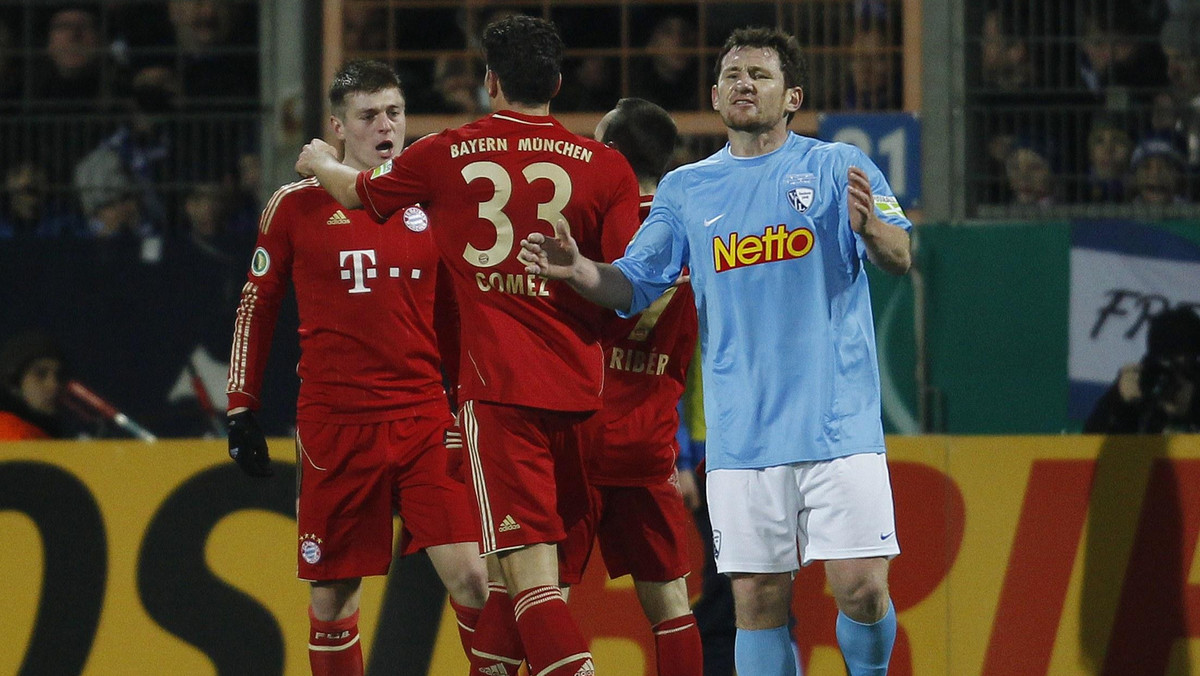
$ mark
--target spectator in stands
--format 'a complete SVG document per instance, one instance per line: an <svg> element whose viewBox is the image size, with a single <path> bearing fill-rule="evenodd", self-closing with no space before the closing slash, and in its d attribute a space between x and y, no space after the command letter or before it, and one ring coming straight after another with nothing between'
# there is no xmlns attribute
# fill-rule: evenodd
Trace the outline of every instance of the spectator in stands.
<svg viewBox="0 0 1200 676"><path fill-rule="evenodd" d="M1097 403L1084 425L1084 433L1125 434L1155 434L1169 431L1200 432L1200 318L1194 309L1183 306L1157 314L1149 323L1146 353L1141 360L1121 367L1116 380Z"/></svg>
<svg viewBox="0 0 1200 676"><path fill-rule="evenodd" d="M435 60L433 78L434 95L430 107L430 112L468 115L473 118L485 114L489 109L486 99L486 92L483 88L482 66L477 66L471 59L452 56L442 56Z"/></svg>
<svg viewBox="0 0 1200 676"><path fill-rule="evenodd" d="M668 110L699 110L697 60L693 52L697 45L696 27L689 18L675 14L663 14L654 25L645 47L652 52L649 58L635 61L631 66L629 75L631 95L654 102Z"/></svg>
<svg viewBox="0 0 1200 676"><path fill-rule="evenodd" d="M848 63L847 83L844 92L843 107L850 110L898 110L902 108L901 66L898 42L892 39L899 34L894 26L890 32L888 23L876 20L865 19L856 21L849 46L850 56Z"/></svg>
<svg viewBox="0 0 1200 676"><path fill-rule="evenodd" d="M349 58L376 58L380 56L366 53L385 51L388 47L387 32L388 22L385 8L377 3L370 3L363 0L349 0L343 7L343 36L342 43Z"/></svg>
<svg viewBox="0 0 1200 676"><path fill-rule="evenodd" d="M1021 17L1015 10L997 6L990 9L984 15L981 32L981 81L984 87L998 92L1023 93L1034 81L1034 71L1031 50L1015 24L1022 24Z"/></svg>
<svg viewBox="0 0 1200 676"><path fill-rule="evenodd" d="M1119 119L1111 116L1103 116L1094 120L1087 140L1088 158L1088 172L1083 199L1088 202L1123 202L1126 198L1126 187L1130 166L1130 161L1133 144L1129 132Z"/></svg>
<svg viewBox="0 0 1200 676"><path fill-rule="evenodd" d="M562 90L555 98L555 109L560 112L569 111L593 111L604 110L610 107L613 101L620 97L612 61L599 56L588 56L581 58L564 60L564 74Z"/></svg>
<svg viewBox="0 0 1200 676"><path fill-rule="evenodd" d="M1187 202L1184 192L1184 157L1171 142L1158 138L1150 138L1140 142L1134 150L1131 159L1133 203L1162 206Z"/></svg>
<svg viewBox="0 0 1200 676"><path fill-rule="evenodd" d="M75 187L80 193L85 213L91 219L93 233L99 236L114 229L121 230L129 226L140 233L145 227L165 233L170 227L173 213L172 201L163 186L178 177L173 174L172 161L178 153L175 140L166 132L165 117L174 110L177 87L174 73L164 66L149 66L135 75L128 115L116 132L80 161L74 172ZM132 197L137 209L130 209L126 203ZM135 214L139 224L127 223Z"/></svg>
<svg viewBox="0 0 1200 676"><path fill-rule="evenodd" d="M229 231L234 244L232 250L241 261L252 252L254 242L257 236L259 218L263 207L261 197L263 178L261 157L256 148L248 148L241 153L238 159L236 177L233 182L233 186L229 209Z"/></svg>
<svg viewBox="0 0 1200 676"><path fill-rule="evenodd" d="M56 237L82 234L83 222L81 216L63 205L62 201L50 199L47 172L33 161L23 160L12 165L6 173L3 186L4 190L0 197L0 239L32 237Z"/></svg>
<svg viewBox="0 0 1200 676"><path fill-rule="evenodd" d="M63 436L63 426L59 418L59 399L66 381L65 372L65 358L62 350L56 342L39 332L27 332L15 336L0 345L0 441L47 439Z"/></svg>
<svg viewBox="0 0 1200 676"><path fill-rule="evenodd" d="M170 0L169 14L179 52L181 92L185 107L192 109L217 110L253 110L258 106L259 90L256 8L254 4L239 4L222 0Z"/></svg>
<svg viewBox="0 0 1200 676"><path fill-rule="evenodd" d="M80 198L87 221L87 234L99 239L119 238L133 236L141 238L153 235L153 226L143 218L135 192L119 166L108 164L113 155L96 155L89 161L81 162L79 168L84 171L105 171L111 173L101 173L80 189Z"/></svg>
<svg viewBox="0 0 1200 676"><path fill-rule="evenodd" d="M1139 33L1139 27L1134 14L1105 7L1097 8L1085 15L1078 56L1078 72L1082 85L1099 100L1106 100L1115 105L1124 105L1130 102L1141 104L1149 103L1155 92L1167 85L1167 60L1160 46Z"/></svg>
<svg viewBox="0 0 1200 676"><path fill-rule="evenodd" d="M182 218L184 223L185 239L196 254L216 261L227 262L230 258L228 235L228 219L227 206L229 202L227 194L218 185L207 183L192 186L183 201Z"/></svg>
<svg viewBox="0 0 1200 676"><path fill-rule="evenodd" d="M1175 106L1174 132L1183 138L1186 150L1187 163L1195 170L1200 169L1200 1L1190 0L1181 4L1163 25L1161 35L1162 48L1166 55L1168 65L1167 72L1170 83L1169 91Z"/></svg>
<svg viewBox="0 0 1200 676"><path fill-rule="evenodd" d="M49 103L69 103L83 101L104 102L118 92L116 64L105 53L98 15L94 6L79 4L70 4L53 9L46 26L46 52L35 59L30 89L31 99Z"/></svg>
<svg viewBox="0 0 1200 676"><path fill-rule="evenodd" d="M1049 145L1024 138L1015 141L1005 160L1005 172L1011 196L1011 203L1020 206L1047 206L1058 202L1058 189L1054 166L1055 157Z"/></svg>

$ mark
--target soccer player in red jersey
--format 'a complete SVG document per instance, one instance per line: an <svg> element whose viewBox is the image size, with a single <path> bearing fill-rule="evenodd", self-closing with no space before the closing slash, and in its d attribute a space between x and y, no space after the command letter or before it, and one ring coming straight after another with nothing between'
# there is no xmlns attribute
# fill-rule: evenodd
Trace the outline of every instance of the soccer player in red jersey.
<svg viewBox="0 0 1200 676"><path fill-rule="evenodd" d="M635 590L655 637L657 672L660 676L700 676L703 667L700 635L689 605L685 575L690 571L685 537L692 521L676 480L678 409L699 329L691 285L684 282L672 288L638 316L626 319L611 314L604 332L606 370L603 408L584 424L584 452L588 481L592 488L593 508L590 517L570 532L563 548L562 583L578 584L596 540L611 578L632 574ZM640 216L645 217L674 149L678 131L668 113L657 105L638 98L625 98L600 121L594 137L618 150L628 159L637 176L642 196Z"/></svg>
<svg viewBox="0 0 1200 676"><path fill-rule="evenodd" d="M361 576L387 574L392 554L393 509L403 517L402 554L425 550L446 586L463 631L464 648L486 597L486 569L478 555L477 532L468 488L448 474L447 438L454 421L442 382L439 340L453 336L454 307L425 212L415 206L399 211L384 225L335 201L312 178L280 188L265 208L247 282L243 289L235 329L228 388L230 455L252 476L271 475L266 443L254 417L279 305L289 282L294 286L300 317L300 391L297 406L298 518L298 577L311 582L309 655L313 676L362 675L363 664L357 629ZM405 137L404 99L397 76L385 63L355 60L338 71L329 92L332 129L346 143L342 164L351 171L369 168L396 156Z"/></svg>
<svg viewBox="0 0 1200 676"><path fill-rule="evenodd" d="M541 676L593 674L592 659L558 589L557 543L589 509L577 435L580 421L600 407L605 357L597 337L606 313L585 302L565 285L543 284L518 261L519 242L533 232L549 233L563 219L579 234L580 248L608 261L620 255L638 225L639 185L629 165L616 150L569 132L549 114L549 103L561 84L562 41L552 23L528 16L511 16L488 25L482 38L488 68L485 80L494 113L475 122L422 139L373 171L358 172L337 162L330 147L318 139L305 146L295 167L303 175L313 175L346 207L362 206L379 221L418 201L428 210L438 248L454 279L461 320L460 415L482 527L482 553L497 556L532 673ZM503 659L482 667L493 673L516 667Z"/></svg>

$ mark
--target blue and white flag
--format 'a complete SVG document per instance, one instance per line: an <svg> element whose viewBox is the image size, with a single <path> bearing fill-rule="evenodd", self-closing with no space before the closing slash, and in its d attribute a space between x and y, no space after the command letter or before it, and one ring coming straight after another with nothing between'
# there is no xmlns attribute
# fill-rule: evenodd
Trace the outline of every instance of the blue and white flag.
<svg viewBox="0 0 1200 676"><path fill-rule="evenodd" d="M1072 224L1070 262L1069 376L1070 380L1068 410L1071 418L1084 419L1101 395L1115 380L1121 366L1141 359L1145 352L1149 318L1163 310L1181 305L1200 306L1200 243L1151 226L1125 221L1091 221Z"/></svg>

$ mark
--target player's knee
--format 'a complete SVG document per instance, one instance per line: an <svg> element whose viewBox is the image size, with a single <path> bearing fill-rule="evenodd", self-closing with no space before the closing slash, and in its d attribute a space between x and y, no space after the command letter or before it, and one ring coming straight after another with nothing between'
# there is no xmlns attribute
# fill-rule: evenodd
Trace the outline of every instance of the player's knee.
<svg viewBox="0 0 1200 676"><path fill-rule="evenodd" d="M483 606L488 594L488 577L486 569L480 561L480 565L460 565L446 581L447 591L457 604L478 608Z"/></svg>
<svg viewBox="0 0 1200 676"><path fill-rule="evenodd" d="M886 578L881 578L874 576L864 576L855 580L835 595L838 607L842 612L855 621L868 624L876 622L886 614L889 606L889 592Z"/></svg>
<svg viewBox="0 0 1200 676"><path fill-rule="evenodd" d="M635 580L635 588L644 613L648 620L652 625L684 616L691 612L687 591L686 582L683 577L667 582L646 582Z"/></svg>
<svg viewBox="0 0 1200 676"><path fill-rule="evenodd" d="M786 624L790 602L790 589L791 579L789 574L751 574L749 575L733 575L731 579L735 603L736 624L739 628L755 630L775 628Z"/></svg>
<svg viewBox="0 0 1200 676"><path fill-rule="evenodd" d="M334 621L352 615L359 607L361 580L357 578L352 579L316 582L311 585L310 601L313 615L320 621Z"/></svg>

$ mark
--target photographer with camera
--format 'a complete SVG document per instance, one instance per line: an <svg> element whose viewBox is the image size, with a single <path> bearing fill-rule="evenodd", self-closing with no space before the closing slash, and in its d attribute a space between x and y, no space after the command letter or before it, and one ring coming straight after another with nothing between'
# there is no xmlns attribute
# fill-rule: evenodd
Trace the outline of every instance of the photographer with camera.
<svg viewBox="0 0 1200 676"><path fill-rule="evenodd" d="M1154 315L1149 324L1146 355L1138 362L1125 365L1119 371L1117 380L1099 400L1084 425L1084 433L1131 434L1154 434L1166 432L1200 432L1200 316L1191 308L1182 306Z"/></svg>

